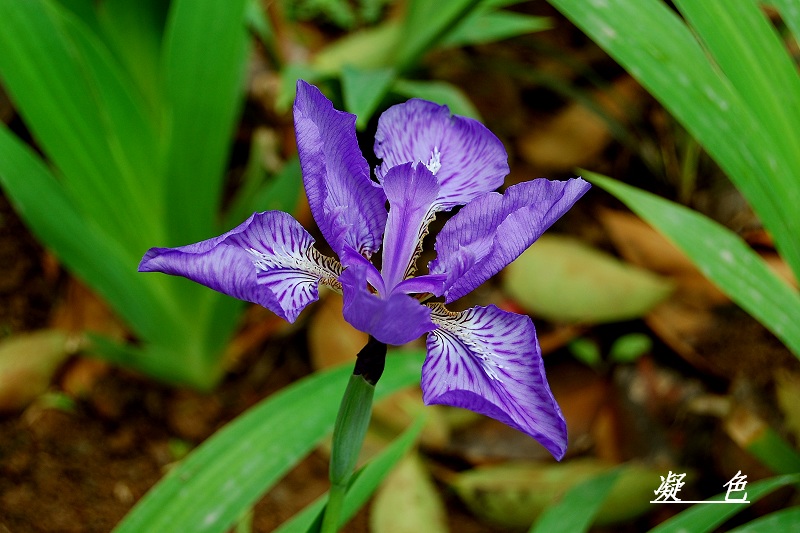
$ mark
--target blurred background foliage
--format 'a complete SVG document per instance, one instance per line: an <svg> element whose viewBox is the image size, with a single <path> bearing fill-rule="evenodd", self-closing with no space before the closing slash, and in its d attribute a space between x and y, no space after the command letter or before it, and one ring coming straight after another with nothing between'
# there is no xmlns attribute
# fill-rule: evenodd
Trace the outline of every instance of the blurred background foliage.
<svg viewBox="0 0 800 533"><path fill-rule="evenodd" d="M9 415L0 431L11 464L0 490L11 530L69 530L29 496L65 492L59 478L77 459L59 448L96 430L98 473L83 473L115 498L110 510L90 521L76 510L80 531L108 531L170 464L170 473L119 527L121 531L244 531L313 529L323 504L324 476L312 466L322 458L349 364L366 339L341 318L341 300L331 293L295 326L180 278L138 274L135 267L147 247L182 245L220 234L258 210L291 211L310 229L313 225L301 187L290 113L297 78L319 85L339 108L355 113L364 155L370 160L377 115L390 105L415 96L449 105L453 112L483 120L506 143L512 170L505 185L537 177L564 178L579 172L597 186L559 225L463 305L497 303L506 309L529 313L537 324L551 383L571 428L568 460L552 465L536 444L493 422L456 410L423 407L415 390L399 392L378 406L364 457L370 459L347 494L351 527L381 531L565 530L596 528L710 531L720 527L789 529L798 522L795 493L800 435L800 295L800 216L800 82L797 67L800 8L796 1L650 0L447 0L273 0L27 0L0 0L0 184L4 198L1 251L9 258L0 346L0 407ZM686 500L718 495L737 469L749 475L750 509L726 523L743 506L698 505L682 513L647 503L669 469L687 472ZM422 353L414 346L390 362L384 395L417 382ZM140 462L146 478L102 471L117 456ZM26 443L32 442L67 464L48 467ZM206 440L227 421L283 385L284 389ZM75 488L78 507L94 505L91 494ZM377 489L368 513L355 513ZM138 372L136 376L111 369L104 361ZM135 449L162 450L140 459Z"/></svg>

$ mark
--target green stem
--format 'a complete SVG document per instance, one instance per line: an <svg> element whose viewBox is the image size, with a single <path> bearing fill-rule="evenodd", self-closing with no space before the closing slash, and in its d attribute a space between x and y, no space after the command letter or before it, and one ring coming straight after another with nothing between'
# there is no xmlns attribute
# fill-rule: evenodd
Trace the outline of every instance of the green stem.
<svg viewBox="0 0 800 533"><path fill-rule="evenodd" d="M344 394L334 427L329 475L331 483L331 487L321 529L322 533L334 533L338 530L344 498L358 458L370 420L375 385L382 372L386 354L386 346L371 337L366 346L359 352L357 362Z"/></svg>

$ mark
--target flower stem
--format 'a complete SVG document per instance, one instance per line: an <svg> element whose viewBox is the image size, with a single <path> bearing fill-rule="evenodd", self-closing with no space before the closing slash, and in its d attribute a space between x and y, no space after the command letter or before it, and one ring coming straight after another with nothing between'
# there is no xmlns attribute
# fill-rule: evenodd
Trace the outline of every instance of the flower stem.
<svg viewBox="0 0 800 533"><path fill-rule="evenodd" d="M353 375L351 376L343 397L334 427L329 473L331 487L321 529L322 533L333 533L338 531L345 494L357 461L369 423L375 386L384 368L387 346L371 337L366 346L359 352Z"/></svg>

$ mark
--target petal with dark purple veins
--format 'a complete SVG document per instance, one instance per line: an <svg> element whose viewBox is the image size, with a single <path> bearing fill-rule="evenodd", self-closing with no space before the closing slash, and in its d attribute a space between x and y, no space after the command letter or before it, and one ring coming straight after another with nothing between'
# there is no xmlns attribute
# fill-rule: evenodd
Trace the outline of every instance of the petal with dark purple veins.
<svg viewBox="0 0 800 533"><path fill-rule="evenodd" d="M434 215L433 206L439 192L439 187L433 174L423 165L406 163L391 168L384 177L383 185L390 207L383 243L383 260L381 274L389 291L406 278L420 248L421 239Z"/></svg>
<svg viewBox="0 0 800 533"><path fill-rule="evenodd" d="M331 102L315 87L298 79L296 97L293 110L298 152L303 172L304 184L312 213L324 237L338 255L346 244L368 257L379 249L386 222L385 196L381 187L370 179L370 169L358 146L355 127L356 115L336 110Z"/></svg>
<svg viewBox="0 0 800 533"><path fill-rule="evenodd" d="M155 271L184 277L236 298L262 305L292 323L305 306L318 299L318 286L321 281L331 285L339 284L336 280L342 269L335 260L322 256L313 247L314 239L299 223L286 213L278 211L269 211L251 215L245 222L223 235L194 244L173 248L152 248L144 255L138 271L147 272Z"/></svg>
<svg viewBox="0 0 800 533"><path fill-rule="evenodd" d="M463 205L482 194L500 187L509 170L506 153L501 141L482 124L474 119L451 115L447 106L442 106L423 100L413 99L404 103L393 106L381 115L375 139L375 155L384 161L375 171L381 182L390 168L409 162L421 162L434 173L440 186L440 191L436 201L437 210L448 210L457 205Z"/></svg>
<svg viewBox="0 0 800 533"><path fill-rule="evenodd" d="M361 331L369 334L384 344L397 345L405 344L419 337L435 327L430 318L431 309L410 296L402 293L392 293L385 298L370 291L367 286L367 267L362 264L354 264L346 269L339 278L344 294L343 314L348 323Z"/></svg>
<svg viewBox="0 0 800 533"><path fill-rule="evenodd" d="M422 390L425 403L448 405L468 409L498 420L536 439L557 459L561 459L566 451L567 441L566 423L547 382L540 350L534 327L529 317L503 311L492 305L486 307L476 307L460 313L449 313L441 306L436 306L431 317L438 328L429 333L427 339L428 355L422 369Z"/></svg>
<svg viewBox="0 0 800 533"><path fill-rule="evenodd" d="M438 256L429 265L430 273L446 273L448 277L444 293L446 302L451 302L472 291L515 259L535 241L583 195L591 186L581 178L564 181L552 181L541 178L509 187L504 194L488 193L476 199L447 221L437 236L435 247Z"/></svg>

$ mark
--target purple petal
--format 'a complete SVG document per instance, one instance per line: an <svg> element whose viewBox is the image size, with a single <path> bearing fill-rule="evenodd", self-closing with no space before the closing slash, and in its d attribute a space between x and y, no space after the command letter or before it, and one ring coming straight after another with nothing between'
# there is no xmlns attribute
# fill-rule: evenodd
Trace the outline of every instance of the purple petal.
<svg viewBox="0 0 800 533"><path fill-rule="evenodd" d="M457 205L464 205L481 194L495 190L503 184L503 179L508 173L507 155L501 141L483 125L474 119L458 116L451 116L448 107L417 99L413 99L389 109L380 117L376 134L375 154L384 161L376 170L377 177L382 181L390 168L408 162L422 162L435 174L440 186L440 191L436 202L438 210L448 210Z"/></svg>
<svg viewBox="0 0 800 533"><path fill-rule="evenodd" d="M591 186L581 178L564 181L552 181L541 178L509 187L504 194L488 193L476 199L447 221L438 235L435 246L437 257L429 265L430 273L446 273L448 277L444 293L446 302L451 302L472 291L515 259L537 239L581 197Z"/></svg>
<svg viewBox="0 0 800 533"><path fill-rule="evenodd" d="M438 329L429 333L427 340L428 355L422 369L422 382L423 398L426 404L443 404L467 409L496 419L536 439L559 461L564 455L567 444L566 423L547 383L541 354L534 327L529 317L502 311L492 305L486 307L476 307L460 313L448 313L441 305L433 311L432 318Z"/></svg>
<svg viewBox="0 0 800 533"><path fill-rule="evenodd" d="M304 183L312 213L324 237L338 255L346 244L368 257L379 249L386 222L385 196L382 189L370 180L370 169L358 146L355 128L356 115L335 110L332 104L317 88L298 79L296 99L294 105L294 120L299 156L303 172Z"/></svg>
<svg viewBox="0 0 800 533"><path fill-rule="evenodd" d="M420 244L421 238L434 214L433 205L440 190L435 177L425 166L407 163L390 168L384 177L383 185L390 207L384 238L383 253L382 276L389 291L405 279Z"/></svg>
<svg viewBox="0 0 800 533"><path fill-rule="evenodd" d="M387 298L371 293L366 284L367 268L362 264L356 264L347 268L338 279L342 285L344 298L343 313L345 319L354 327L371 335L379 341L390 345L401 345L414 340L435 327L430 318L431 309L410 296L400 293L391 293Z"/></svg>
<svg viewBox="0 0 800 533"><path fill-rule="evenodd" d="M262 305L292 323L305 306L318 299L318 287L320 280L333 285L342 269L337 262L319 254L313 246L314 240L308 232L288 214L276 210L251 215L245 222L223 235L194 244L175 248L152 248L144 255L138 271L147 272L155 271L184 277L236 298Z"/></svg>

